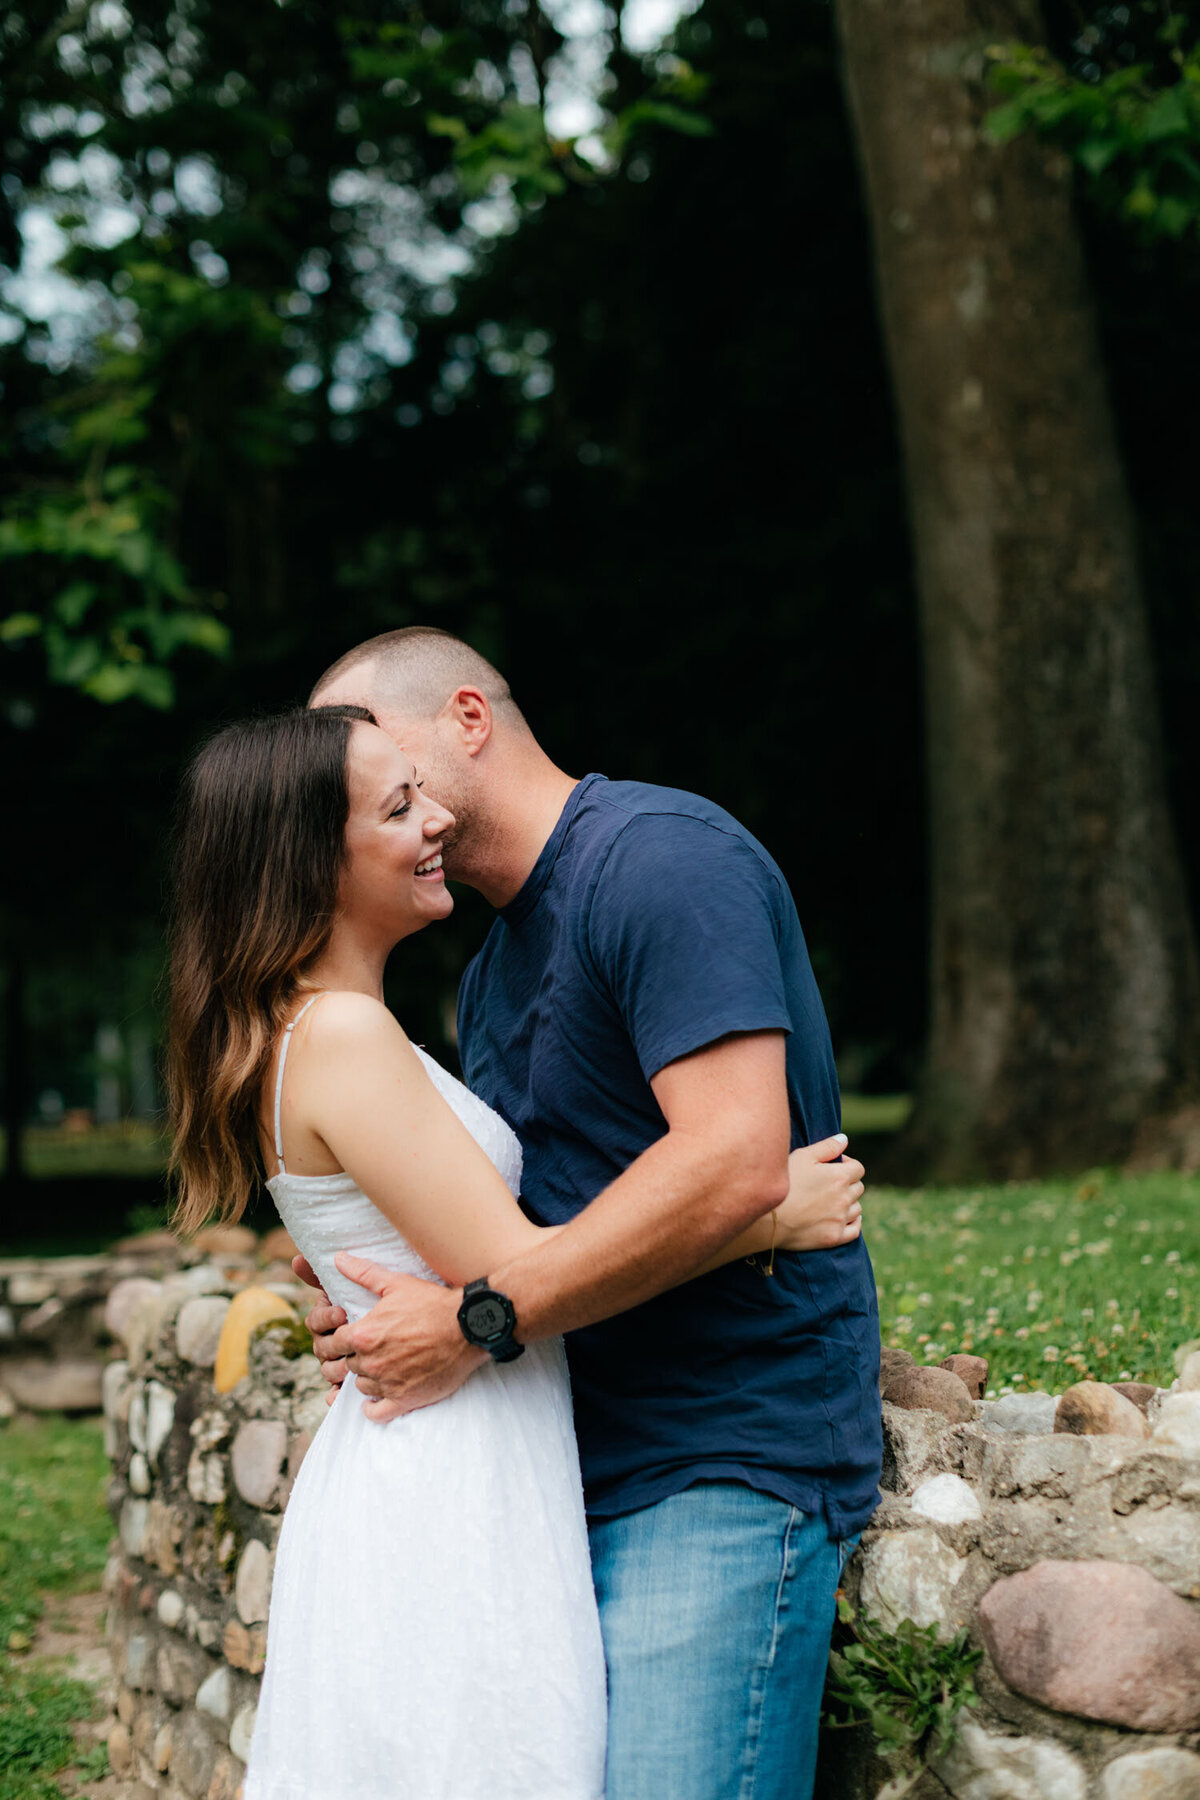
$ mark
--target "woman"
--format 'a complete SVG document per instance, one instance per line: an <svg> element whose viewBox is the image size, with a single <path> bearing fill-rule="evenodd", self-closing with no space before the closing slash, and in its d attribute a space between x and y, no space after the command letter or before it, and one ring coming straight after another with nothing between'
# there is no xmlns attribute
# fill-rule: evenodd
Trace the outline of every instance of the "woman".
<svg viewBox="0 0 1200 1800"><path fill-rule="evenodd" d="M540 1230L519 1211L520 1147L507 1124L409 1041L382 1002L383 967L394 945L453 909L440 869L440 842L454 818L422 794L414 768L362 708L326 708L229 727L199 753L185 787L178 845L169 1063L181 1229L241 1213L263 1167L282 1219L333 1299L358 1318L375 1299L338 1273L333 1253L346 1249L395 1269L456 1285L538 1243ZM539 1342L503 1368L490 1361L444 1403L380 1424L347 1379L305 1460L291 1496L278 1545L264 1681L244 1800L599 1800L604 1786L605 1685L562 1343ZM805 1220L820 1211L826 1168L806 1160L787 1203L716 1259L805 1246Z"/></svg>

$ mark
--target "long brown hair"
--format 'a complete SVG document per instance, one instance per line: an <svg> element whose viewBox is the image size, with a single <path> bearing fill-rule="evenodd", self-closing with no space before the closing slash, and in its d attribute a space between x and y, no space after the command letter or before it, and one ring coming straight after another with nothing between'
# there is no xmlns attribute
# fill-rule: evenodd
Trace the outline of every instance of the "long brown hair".
<svg viewBox="0 0 1200 1800"><path fill-rule="evenodd" d="M278 1036L303 982L303 972L328 943L335 913L349 807L347 752L352 722L376 723L366 708L332 705L231 724L202 746L184 778L176 827L170 964L167 1076L176 1198L172 1223L180 1232L193 1232L209 1218L239 1218L258 1183L261 1164L256 1108Z"/></svg>

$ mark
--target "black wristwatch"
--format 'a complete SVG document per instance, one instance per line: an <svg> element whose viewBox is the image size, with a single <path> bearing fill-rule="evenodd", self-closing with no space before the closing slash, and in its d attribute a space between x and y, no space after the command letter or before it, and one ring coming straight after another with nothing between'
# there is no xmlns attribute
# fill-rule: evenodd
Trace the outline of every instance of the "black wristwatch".
<svg viewBox="0 0 1200 1800"><path fill-rule="evenodd" d="M486 1349L496 1363L510 1362L524 1353L525 1345L516 1341L514 1335L517 1325L515 1307L507 1296L490 1287L485 1277L466 1283L463 1300L457 1314L459 1324L467 1343Z"/></svg>

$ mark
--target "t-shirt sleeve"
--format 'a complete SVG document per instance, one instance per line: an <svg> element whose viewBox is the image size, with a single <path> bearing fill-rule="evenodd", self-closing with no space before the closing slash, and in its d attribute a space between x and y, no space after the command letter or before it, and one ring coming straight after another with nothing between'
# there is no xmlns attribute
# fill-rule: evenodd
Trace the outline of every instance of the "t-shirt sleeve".
<svg viewBox="0 0 1200 1800"><path fill-rule="evenodd" d="M647 1081L673 1061L735 1033L792 1029L779 946L782 897L777 878L748 844L732 833L687 815L635 815L613 844L595 888L588 920L589 947L598 975L620 1011Z"/></svg>

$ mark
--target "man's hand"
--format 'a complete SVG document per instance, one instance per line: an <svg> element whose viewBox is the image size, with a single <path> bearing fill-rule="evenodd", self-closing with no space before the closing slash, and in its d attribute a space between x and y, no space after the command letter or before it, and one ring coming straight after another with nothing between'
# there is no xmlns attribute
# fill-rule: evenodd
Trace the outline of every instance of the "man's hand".
<svg viewBox="0 0 1200 1800"><path fill-rule="evenodd" d="M298 1277L319 1292L320 1301L305 1318L323 1374L331 1386L326 1402L331 1405L349 1372L354 1374L367 1416L379 1424L449 1397L488 1356L466 1344L456 1318L462 1294L341 1251L335 1259L339 1270L356 1284L382 1297L368 1315L350 1325L342 1307L331 1305L308 1261L298 1254L291 1266Z"/></svg>
<svg viewBox="0 0 1200 1800"><path fill-rule="evenodd" d="M330 1331L322 1307L309 1314L310 1330L315 1318L323 1330L317 1349L327 1378L340 1380L353 1371L367 1417L381 1423L447 1398L488 1358L486 1352L468 1345L456 1320L462 1291L394 1271L342 1251L335 1258L339 1271L357 1284L381 1297L368 1314L351 1324L345 1324L345 1313L336 1308L343 1322Z"/></svg>
<svg viewBox="0 0 1200 1800"><path fill-rule="evenodd" d="M852 1241L861 1234L864 1165L844 1153L848 1141L843 1133L812 1145L799 1148L789 1156L790 1191L778 1210L779 1248L804 1251L831 1248Z"/></svg>

